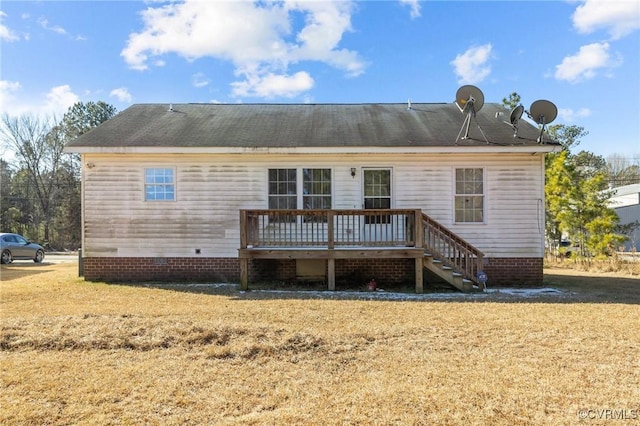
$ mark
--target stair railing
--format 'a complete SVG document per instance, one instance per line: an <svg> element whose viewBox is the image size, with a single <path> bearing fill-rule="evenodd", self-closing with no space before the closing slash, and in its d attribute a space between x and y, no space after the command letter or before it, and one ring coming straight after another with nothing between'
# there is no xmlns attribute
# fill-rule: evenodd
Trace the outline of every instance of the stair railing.
<svg viewBox="0 0 640 426"><path fill-rule="evenodd" d="M450 230L439 223L427 215L422 213L424 239L423 243L424 249L432 254L445 265L451 268L462 276L478 285L482 286L478 278L478 272L482 271L484 255L481 251Z"/></svg>

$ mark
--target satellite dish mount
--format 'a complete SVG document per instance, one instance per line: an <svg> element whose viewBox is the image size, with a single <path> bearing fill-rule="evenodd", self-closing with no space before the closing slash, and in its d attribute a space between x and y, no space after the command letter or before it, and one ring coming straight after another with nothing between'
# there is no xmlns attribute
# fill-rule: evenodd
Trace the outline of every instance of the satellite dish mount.
<svg viewBox="0 0 640 426"><path fill-rule="evenodd" d="M455 142L457 145L458 139L469 139L469 129L471 120L476 118L476 113L481 109L484 104L484 95L480 89L471 85L467 85L460 87L456 93L456 98L455 103L461 112L466 115ZM476 120L476 123L486 142L489 143L482 129Z"/></svg>
<svg viewBox="0 0 640 426"><path fill-rule="evenodd" d="M552 102L545 100L537 100L532 103L529 111L527 111L527 115L537 123L540 127L540 134L537 140L538 143L544 143L543 135L547 124L549 124L554 121L557 116L557 107Z"/></svg>

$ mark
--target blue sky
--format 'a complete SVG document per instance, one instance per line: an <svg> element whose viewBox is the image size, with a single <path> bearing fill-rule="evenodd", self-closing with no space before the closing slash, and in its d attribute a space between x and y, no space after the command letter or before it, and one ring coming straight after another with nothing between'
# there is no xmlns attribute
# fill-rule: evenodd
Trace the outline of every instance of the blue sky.
<svg viewBox="0 0 640 426"><path fill-rule="evenodd" d="M483 91L486 102L499 102L513 92L520 94L526 111L535 100L546 99L557 105L559 112L554 124L579 125L589 132L579 147L605 157L615 153L631 159L640 156L640 0L538 1L365 1L343 2L299 1L41 1L3 1L0 5L0 113L61 116L75 101L104 101L122 110L135 103L219 102L224 103L335 103L452 102L459 86L472 83Z"/></svg>

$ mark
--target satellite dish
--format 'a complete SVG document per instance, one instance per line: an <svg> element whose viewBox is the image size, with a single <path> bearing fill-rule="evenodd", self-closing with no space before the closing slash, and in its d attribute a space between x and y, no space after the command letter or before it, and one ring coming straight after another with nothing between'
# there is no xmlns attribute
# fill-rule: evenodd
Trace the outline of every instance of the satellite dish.
<svg viewBox="0 0 640 426"><path fill-rule="evenodd" d="M461 87L460 87L456 93L456 99L455 101L461 112L472 110L473 113L480 111L484 103L484 95L480 89L472 85L466 85Z"/></svg>
<svg viewBox="0 0 640 426"><path fill-rule="evenodd" d="M513 109L510 114L510 122L513 127L516 128L519 120L522 116L524 112L524 107L521 105L519 105Z"/></svg>
<svg viewBox="0 0 640 426"><path fill-rule="evenodd" d="M455 142L456 144L460 137L464 129L465 132L461 139L469 139L469 129L471 118L475 118L476 112L480 111L484 103L484 95L480 89L472 85L466 85L459 88L456 93L455 102L461 113L466 113L466 116ZM489 143L479 124L478 127L488 145Z"/></svg>
<svg viewBox="0 0 640 426"><path fill-rule="evenodd" d="M554 121L557 116L557 108L552 102L545 100L537 100L532 103L529 114L534 121L538 124L545 125L550 123Z"/></svg>
<svg viewBox="0 0 640 426"><path fill-rule="evenodd" d="M504 123L509 124L510 124L514 131L513 137L515 138L517 137L518 129L518 123L524 112L524 107L521 105L517 106L511 110L509 118L509 122L505 121L503 121Z"/></svg>
<svg viewBox="0 0 640 426"><path fill-rule="evenodd" d="M543 133L545 129L546 125L554 121L557 116L557 107L552 102L545 100L537 100L532 103L529 113L527 112L530 118L534 120L537 124L541 125L540 134L537 140L538 143L543 143Z"/></svg>

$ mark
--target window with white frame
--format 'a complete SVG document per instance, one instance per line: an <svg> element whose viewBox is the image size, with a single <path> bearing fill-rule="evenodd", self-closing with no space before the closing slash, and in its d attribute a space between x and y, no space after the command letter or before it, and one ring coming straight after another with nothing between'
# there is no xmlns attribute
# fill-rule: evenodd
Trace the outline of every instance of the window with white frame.
<svg viewBox="0 0 640 426"><path fill-rule="evenodd" d="M305 169L303 171L303 209L331 209L331 169Z"/></svg>
<svg viewBox="0 0 640 426"><path fill-rule="evenodd" d="M484 170L481 168L457 168L455 171L455 222L460 223L482 223L484 220Z"/></svg>
<svg viewBox="0 0 640 426"><path fill-rule="evenodd" d="M268 209L330 209L332 206L332 194L331 169L320 169L302 168L302 179L300 183L298 180L298 169L268 169Z"/></svg>
<svg viewBox="0 0 640 426"><path fill-rule="evenodd" d="M175 189L174 168L145 168L145 201L175 201Z"/></svg>
<svg viewBox="0 0 640 426"><path fill-rule="evenodd" d="M297 169L269 169L268 174L268 209L296 209L297 203Z"/></svg>

